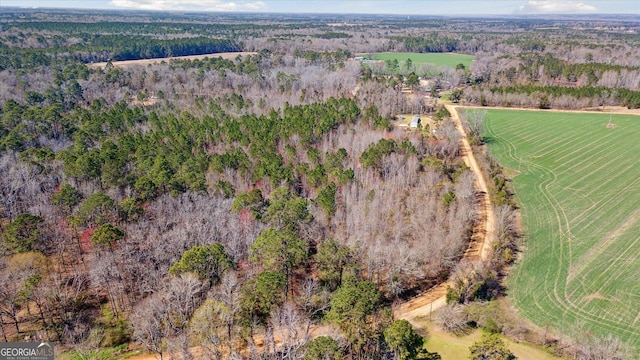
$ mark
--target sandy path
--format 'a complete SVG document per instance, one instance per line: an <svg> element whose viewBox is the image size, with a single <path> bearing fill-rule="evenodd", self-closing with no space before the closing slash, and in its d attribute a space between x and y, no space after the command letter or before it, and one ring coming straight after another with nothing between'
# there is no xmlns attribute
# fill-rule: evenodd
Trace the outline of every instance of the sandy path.
<svg viewBox="0 0 640 360"><path fill-rule="evenodd" d="M254 52L230 52L228 53L219 53L196 55L173 57L162 58L146 59L132 60L120 61L112 61L112 64L117 67L144 66L151 64L157 64L163 61L167 62L172 59L189 60L202 59L206 57L210 58L214 58L221 57L224 59L234 59L238 56L254 55L258 53ZM107 63L105 62L87 64L87 66L92 68L105 67Z"/></svg>
<svg viewBox="0 0 640 360"><path fill-rule="evenodd" d="M457 107L450 105L445 105L455 123L458 130L462 136L460 149L464 162L476 175L477 196L480 202L479 220L474 229L474 233L468 248L465 252L464 259L474 261L484 260L490 255L491 244L495 238L494 230L495 226L495 214L492 206L486 181L471 148L468 138L457 112ZM421 326L415 322L416 318L430 315L432 311L436 310L446 305L446 296L447 288L452 283L448 281L435 286L418 296L398 306L394 311L395 318L408 320L416 326Z"/></svg>

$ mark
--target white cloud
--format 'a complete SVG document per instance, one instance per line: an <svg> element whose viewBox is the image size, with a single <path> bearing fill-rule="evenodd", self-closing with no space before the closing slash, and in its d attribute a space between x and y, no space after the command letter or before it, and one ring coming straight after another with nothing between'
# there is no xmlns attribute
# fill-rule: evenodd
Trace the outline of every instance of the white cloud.
<svg viewBox="0 0 640 360"><path fill-rule="evenodd" d="M242 7L244 10L253 11L257 11L264 10L268 7L267 6L263 1L256 1L258 2L244 4Z"/></svg>
<svg viewBox="0 0 640 360"><path fill-rule="evenodd" d="M220 0L111 0L110 4L115 7L124 8L146 10L195 10L218 11L254 11L265 10L267 6L263 1L249 2L242 1L239 3Z"/></svg>
<svg viewBox="0 0 640 360"><path fill-rule="evenodd" d="M585 13L596 12L597 10L594 6L586 4L582 2L569 0L528 0L527 2L519 7L517 11L519 13L540 13L544 14L549 13Z"/></svg>
<svg viewBox="0 0 640 360"><path fill-rule="evenodd" d="M223 2L216 2L216 4L211 4L211 6L205 8L206 10L217 11L234 11L238 10L238 5L235 3L231 2L227 3Z"/></svg>

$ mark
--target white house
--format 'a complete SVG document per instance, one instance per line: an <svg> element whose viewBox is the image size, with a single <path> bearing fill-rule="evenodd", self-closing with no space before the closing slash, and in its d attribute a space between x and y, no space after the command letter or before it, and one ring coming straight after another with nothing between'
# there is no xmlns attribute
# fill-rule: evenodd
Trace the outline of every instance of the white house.
<svg viewBox="0 0 640 360"><path fill-rule="evenodd" d="M421 117L420 119L419 115L414 115L410 123L410 128L417 128L421 123Z"/></svg>

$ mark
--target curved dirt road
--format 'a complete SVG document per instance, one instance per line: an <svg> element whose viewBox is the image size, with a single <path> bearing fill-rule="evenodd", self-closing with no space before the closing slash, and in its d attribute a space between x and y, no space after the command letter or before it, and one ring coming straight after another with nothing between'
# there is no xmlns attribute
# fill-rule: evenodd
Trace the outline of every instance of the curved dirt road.
<svg viewBox="0 0 640 360"><path fill-rule="evenodd" d="M460 150L465 163L476 176L477 197L480 203L479 214L479 220L474 229L472 238L468 248L465 252L464 259L475 261L485 260L489 256L492 243L494 239L495 215L490 198L486 181L475 157L457 112L457 107L450 105L445 105L455 123L458 130L462 136L460 146ZM446 305L446 297L447 287L451 285L450 280L433 287L422 294L398 306L394 311L395 318L408 320L416 325L412 320L418 317L430 315L432 311Z"/></svg>

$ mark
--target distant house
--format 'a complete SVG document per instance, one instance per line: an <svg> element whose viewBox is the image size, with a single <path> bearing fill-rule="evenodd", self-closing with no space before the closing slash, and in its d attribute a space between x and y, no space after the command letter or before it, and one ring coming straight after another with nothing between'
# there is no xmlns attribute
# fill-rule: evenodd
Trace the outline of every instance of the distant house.
<svg viewBox="0 0 640 360"><path fill-rule="evenodd" d="M421 123L421 119L419 115L414 115L410 123L410 128L418 128L418 127Z"/></svg>

